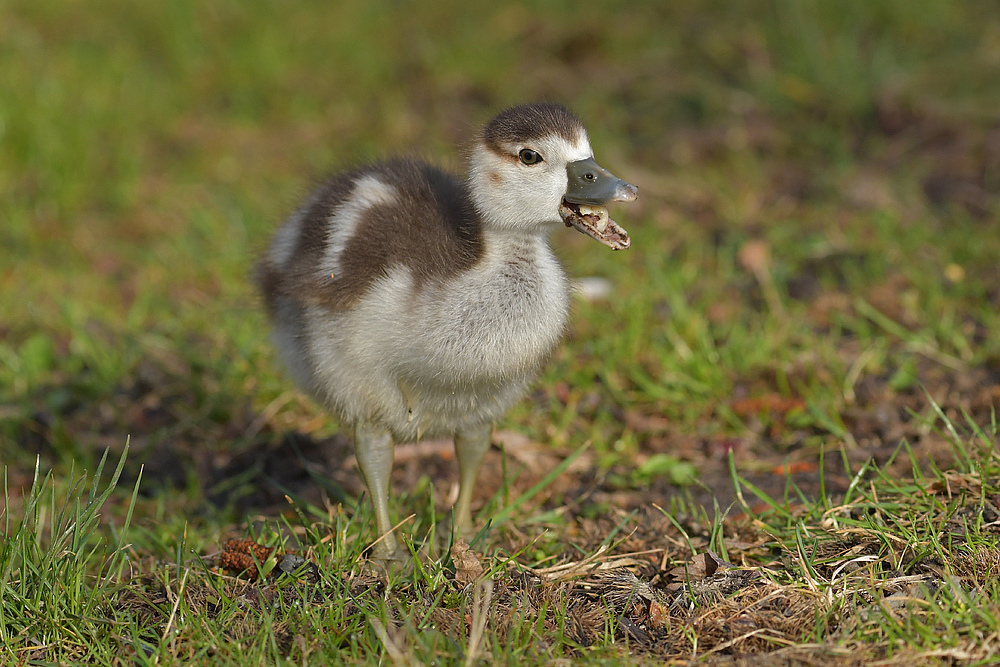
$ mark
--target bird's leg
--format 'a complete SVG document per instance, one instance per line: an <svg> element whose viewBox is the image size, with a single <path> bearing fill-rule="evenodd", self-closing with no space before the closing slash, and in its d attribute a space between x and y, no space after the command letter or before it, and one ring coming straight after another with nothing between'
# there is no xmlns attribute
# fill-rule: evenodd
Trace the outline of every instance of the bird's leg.
<svg viewBox="0 0 1000 667"><path fill-rule="evenodd" d="M359 467L368 490L375 515L377 530L381 539L374 546L374 558L382 561L395 560L404 560L405 554L400 553L399 545L393 532L388 510L390 483L394 452L394 443L391 435L387 430L364 423L359 423L355 429L355 453Z"/></svg>
<svg viewBox="0 0 1000 667"><path fill-rule="evenodd" d="M459 469L459 494L453 509L454 515L454 524L458 534L470 540L474 533L470 506L476 479L486 453L489 449L491 443L492 423L458 430L455 437L455 448Z"/></svg>

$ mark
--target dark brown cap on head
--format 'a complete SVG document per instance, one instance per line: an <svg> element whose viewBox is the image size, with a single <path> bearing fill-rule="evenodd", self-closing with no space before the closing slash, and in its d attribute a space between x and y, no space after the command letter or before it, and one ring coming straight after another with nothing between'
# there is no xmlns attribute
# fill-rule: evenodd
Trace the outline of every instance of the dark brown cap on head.
<svg viewBox="0 0 1000 667"><path fill-rule="evenodd" d="M573 113L559 104L542 102L512 107L500 113L487 124L483 131L483 140L492 150L497 150L506 144L521 144L554 134L574 143L584 130L583 124Z"/></svg>

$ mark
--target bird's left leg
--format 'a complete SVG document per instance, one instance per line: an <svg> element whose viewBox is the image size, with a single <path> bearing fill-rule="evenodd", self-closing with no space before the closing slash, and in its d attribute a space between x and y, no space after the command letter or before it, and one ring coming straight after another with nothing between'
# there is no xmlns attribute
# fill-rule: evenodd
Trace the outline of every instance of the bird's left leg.
<svg viewBox="0 0 1000 667"><path fill-rule="evenodd" d="M474 528L470 506L477 476L486 454L491 445L492 423L457 430L455 437L455 448L459 469L459 494L453 509L455 526L458 534L468 539L472 538Z"/></svg>
<svg viewBox="0 0 1000 667"><path fill-rule="evenodd" d="M366 423L359 423L355 429L355 455L370 496L380 540L375 544L373 558L384 562L405 560L409 553L400 547L393 531L388 509L390 482L395 444L389 431Z"/></svg>

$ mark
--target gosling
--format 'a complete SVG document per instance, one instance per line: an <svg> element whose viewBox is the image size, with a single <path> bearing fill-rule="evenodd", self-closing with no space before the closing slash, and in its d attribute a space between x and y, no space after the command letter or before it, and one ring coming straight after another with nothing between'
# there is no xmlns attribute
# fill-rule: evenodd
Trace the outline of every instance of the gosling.
<svg viewBox="0 0 1000 667"><path fill-rule="evenodd" d="M319 187L278 230L257 268L257 281L271 321L276 348L296 383L354 430L356 458L370 496L379 535L372 557L383 562L409 558L394 534L388 508L394 444L424 437L453 437L459 469L459 493L452 512L456 533L471 536L474 527L470 505L476 478L491 441L492 426L522 395L563 334L569 310L569 280L549 247L549 234L561 225L571 226L616 251L629 248L629 234L608 216L607 203L635 201L638 190L597 164L582 122L560 104L538 103L508 108L490 121L475 139L465 180L413 159L392 159L336 175Z"/></svg>

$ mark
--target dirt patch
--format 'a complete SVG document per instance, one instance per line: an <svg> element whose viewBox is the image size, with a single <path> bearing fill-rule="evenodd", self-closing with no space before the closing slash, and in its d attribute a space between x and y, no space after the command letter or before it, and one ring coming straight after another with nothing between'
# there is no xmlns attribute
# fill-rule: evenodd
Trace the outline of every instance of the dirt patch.
<svg viewBox="0 0 1000 667"><path fill-rule="evenodd" d="M158 635L169 627L171 603L180 589L193 613L223 620L228 638L235 641L259 631L263 608L300 607L331 609L325 634L334 641L364 630L369 622L390 654L406 656L426 633L439 633L488 661L491 644L477 644L476 634L486 628L500 643L531 633L534 658L573 657L594 645L616 645L627 652L675 662L696 656L709 664L797 664L838 665L869 664L873 659L900 666L920 655L916 649L900 651L878 638L879 628L907 614L918 614L951 591L978 598L1000 569L1000 551L953 536L953 561L947 564L872 530L853 528L816 530L808 546L790 549L776 541L759 521L743 518L726 523L726 557L710 550L711 527L680 526L660 513L643 512L622 524L617 515L575 520L569 528L577 537L577 550L569 549L553 564L535 568L502 564L460 543L443 563L443 577L393 579L390 606L380 607L387 590L382 575L370 575L353 567L341 572L328 560L320 568L276 569L259 581L224 576L221 570L162 570L132 580L115 604L116 612L143 618L143 627ZM966 475L967 511L998 513L996 503L978 504L982 480ZM202 559L207 565L221 564L230 553L257 549L265 560L273 550L245 541ZM276 639L290 658L306 650L291 627L275 628ZM994 638L960 650L985 659L998 649ZM859 628L867 628L872 642L847 649L840 638L859 636ZM954 489L931 485L926 491L942 500L955 501ZM625 537L608 546L604 538L621 528ZM864 511L865 501L842 512ZM899 499L889 494L883 500L890 504ZM323 551L317 544L305 553Z"/></svg>
<svg viewBox="0 0 1000 667"><path fill-rule="evenodd" d="M976 424L988 424L1000 404L1000 366L953 369L929 359L917 359L909 387L897 388L893 368L877 374L862 374L853 386L853 400L840 411L847 439L838 438L814 423L803 428L795 417L805 410L806 400L775 394L773 378L751 378L739 384L727 408L746 422L747 430L739 436L702 436L678 432L669 421L641 407L613 408L623 431L627 429L639 445L634 457L601 471L592 452L585 453L533 501L537 508L563 507L571 514L588 515L606 508L629 510L657 505L668 509L678 497L712 511L715 503L724 511L737 500L728 460L732 454L739 475L771 497L795 503L798 491L813 499L823 490L832 497L844 492L856 471L868 462L880 467L892 460L891 474L911 476L913 460L947 469L954 464L953 438L933 425L937 408L960 428L966 428L965 414ZM280 414L264 420L246 407L228 412L221 421L189 418L200 409L191 399L189 370L147 364L109 396L90 403L76 400L46 405L21 422L21 444L44 459L55 457L51 441L67 431L79 434L81 451L121 450L121 433L129 433L132 450L123 482L128 486L144 466L142 493L156 493L159 488L201 488L208 504L240 513L278 513L287 508L286 495L320 507L326 500L350 504L365 491L356 470L351 439L342 435L317 437L285 428ZM497 432L483 468L473 506L482 506L503 487L505 469L512 497L530 488L570 453L512 432ZM457 469L450 441L400 444L392 481L397 492L412 489L426 476L434 484L438 513L446 512L457 493ZM670 472L636 475L652 458L665 456L692 467L697 481L673 479ZM29 470L11 466L12 490L30 482ZM560 400L557 386L534 398L539 401ZM817 443L828 443L821 471ZM899 448L905 441L914 457Z"/></svg>

